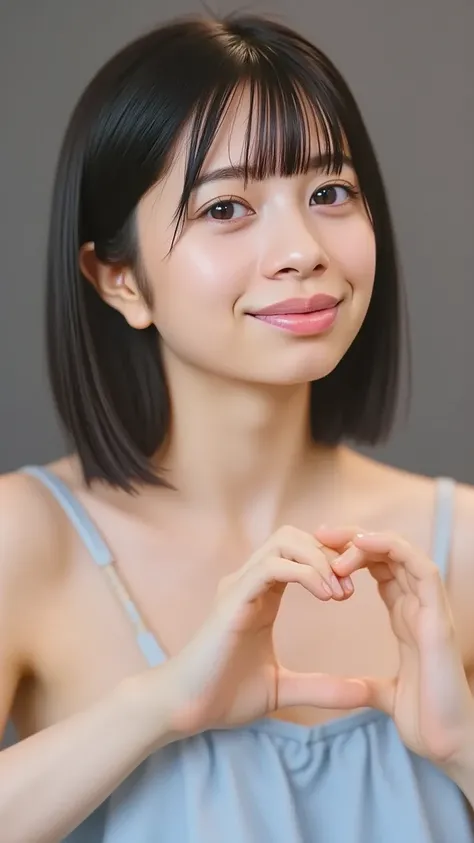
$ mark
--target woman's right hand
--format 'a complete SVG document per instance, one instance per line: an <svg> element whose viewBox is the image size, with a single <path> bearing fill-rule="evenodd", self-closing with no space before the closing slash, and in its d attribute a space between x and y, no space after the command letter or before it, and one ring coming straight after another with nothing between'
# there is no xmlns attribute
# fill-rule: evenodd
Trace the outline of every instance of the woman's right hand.
<svg viewBox="0 0 474 843"><path fill-rule="evenodd" d="M367 705L367 691L363 681L321 674L299 674L285 669L276 658L273 639L273 628L286 586L290 583L298 583L318 600L345 599L353 594L352 582L342 584L333 574L329 561L337 554L322 546L312 535L291 527L283 527L273 534L263 547L253 555L244 567L222 581L218 589L216 603L210 616L190 643L177 655L160 668L170 709L170 731L183 737L210 729L235 727L289 706L308 705L323 708L350 709Z"/></svg>

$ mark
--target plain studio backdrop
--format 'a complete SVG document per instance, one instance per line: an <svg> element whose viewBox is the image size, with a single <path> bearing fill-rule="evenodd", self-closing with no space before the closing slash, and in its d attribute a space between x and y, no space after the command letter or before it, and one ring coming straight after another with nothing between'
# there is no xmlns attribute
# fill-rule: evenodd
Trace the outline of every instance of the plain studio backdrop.
<svg viewBox="0 0 474 843"><path fill-rule="evenodd" d="M411 410L386 447L375 450L375 455L396 465L430 475L447 474L474 484L474 151L474 6L472 0L300 0L241 4L245 11L273 14L306 34L328 53L347 78L359 102L380 159L395 221L409 306L413 362ZM53 170L65 124L81 90L105 59L137 34L178 14L201 11L203 6L190 0L80 0L0 0L0 186L1 190L0 263L1 281L0 318L0 471L8 471L28 462L45 463L65 452L52 405L45 372L43 329L43 284L46 228ZM237 9L235 3L207 1L219 13Z"/></svg>

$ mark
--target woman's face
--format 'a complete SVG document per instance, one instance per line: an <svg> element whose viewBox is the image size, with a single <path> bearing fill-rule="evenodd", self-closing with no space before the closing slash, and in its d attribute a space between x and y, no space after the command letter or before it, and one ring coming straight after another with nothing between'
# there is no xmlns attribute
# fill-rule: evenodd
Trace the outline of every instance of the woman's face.
<svg viewBox="0 0 474 843"><path fill-rule="evenodd" d="M151 189L139 204L137 219L142 262L154 300L150 316L160 333L165 366L171 366L177 357L180 363L227 379L276 385L303 383L324 377L336 367L358 333L369 306L375 275L375 243L373 230L358 190L357 177L348 160L339 175L327 175L318 164L318 138L314 132L314 167L306 174L289 177L277 176L245 184L238 167L244 159L248 104L245 98L228 112L204 165L199 183L191 196L186 223L169 255L174 229L173 217L181 196L185 167L185 142L166 178ZM275 306L279 313L264 317L258 311Z"/></svg>

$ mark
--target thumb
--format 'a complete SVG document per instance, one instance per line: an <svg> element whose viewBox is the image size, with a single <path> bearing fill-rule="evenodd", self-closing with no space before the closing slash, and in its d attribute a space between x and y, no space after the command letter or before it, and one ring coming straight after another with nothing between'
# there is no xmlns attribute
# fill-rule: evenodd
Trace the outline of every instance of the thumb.
<svg viewBox="0 0 474 843"><path fill-rule="evenodd" d="M390 716L393 714L395 704L396 682L393 678L385 679L375 679L371 677L365 677L361 680L365 685L369 700L367 704L369 707L377 709Z"/></svg>
<svg viewBox="0 0 474 843"><path fill-rule="evenodd" d="M321 673L298 673L281 668L278 680L278 688L277 707L281 708L294 706L305 705L326 709L331 708L344 710L362 707L371 706L375 694L367 679L349 678Z"/></svg>

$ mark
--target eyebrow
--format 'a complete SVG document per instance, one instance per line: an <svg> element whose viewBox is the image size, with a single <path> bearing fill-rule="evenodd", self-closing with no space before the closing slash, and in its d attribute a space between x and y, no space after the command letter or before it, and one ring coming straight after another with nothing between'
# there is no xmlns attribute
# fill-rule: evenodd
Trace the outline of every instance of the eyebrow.
<svg viewBox="0 0 474 843"><path fill-rule="evenodd" d="M258 180L256 175L255 168L241 165L235 165L221 168L201 174L197 177L192 189L192 193L204 185L212 182L226 180L245 180L246 178L254 181ZM322 155L317 154L311 157L308 164L308 171L325 171L331 163L333 156L326 153ZM353 168L353 162L350 156L344 154L340 159L342 164Z"/></svg>

